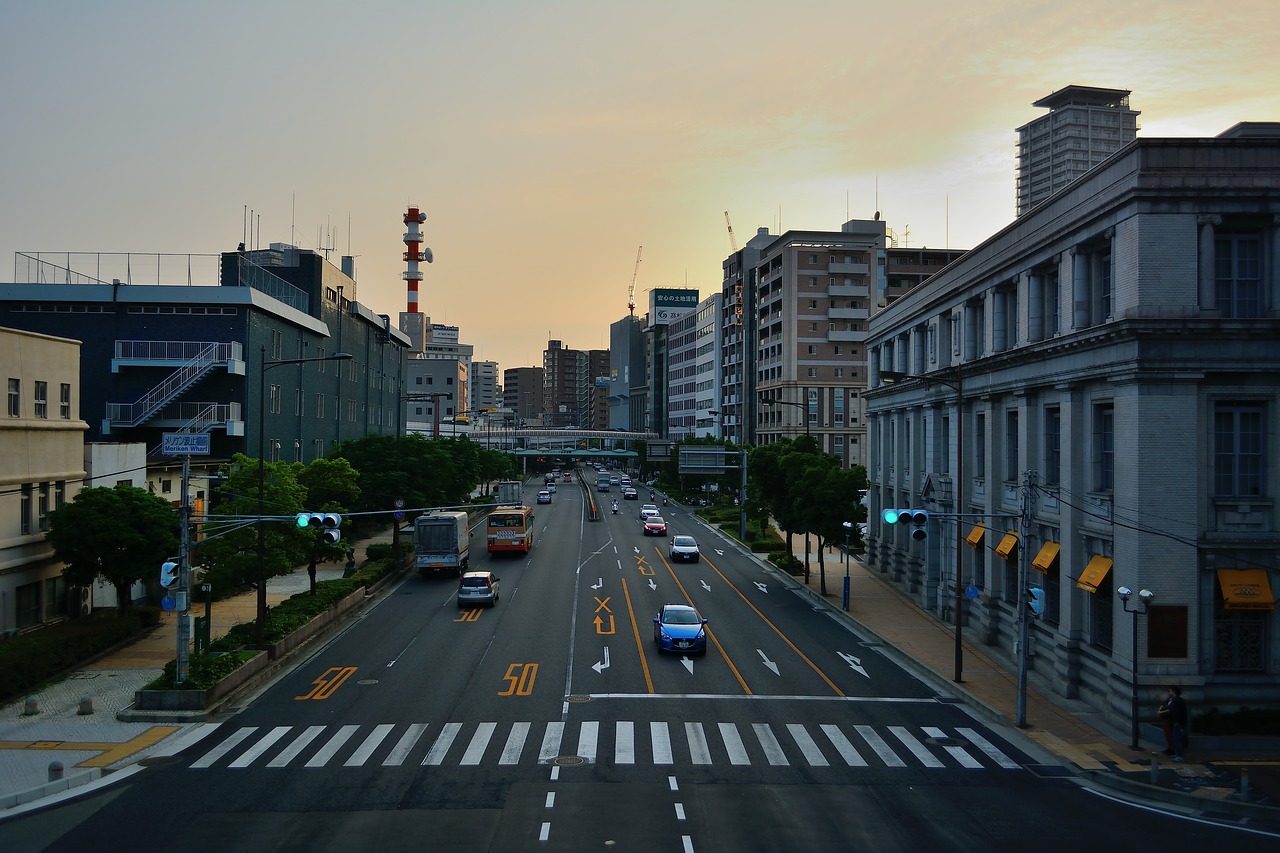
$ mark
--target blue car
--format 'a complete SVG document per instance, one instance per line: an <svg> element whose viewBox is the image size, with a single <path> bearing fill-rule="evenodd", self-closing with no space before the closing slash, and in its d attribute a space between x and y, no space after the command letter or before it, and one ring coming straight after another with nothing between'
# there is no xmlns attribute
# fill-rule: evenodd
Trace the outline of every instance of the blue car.
<svg viewBox="0 0 1280 853"><path fill-rule="evenodd" d="M663 606L654 618L654 639L659 652L667 651L676 652L706 652L707 620L700 617L694 607L678 604L668 604Z"/></svg>

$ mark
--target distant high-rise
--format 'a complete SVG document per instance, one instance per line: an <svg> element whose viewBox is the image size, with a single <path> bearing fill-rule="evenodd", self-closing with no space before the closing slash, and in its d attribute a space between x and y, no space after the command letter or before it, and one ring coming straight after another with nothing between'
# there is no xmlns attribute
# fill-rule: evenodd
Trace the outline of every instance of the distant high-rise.
<svg viewBox="0 0 1280 853"><path fill-rule="evenodd" d="M1017 213L1019 217L1054 194L1136 138L1138 112L1129 107L1130 90L1070 85L1034 102L1033 106L1047 108L1050 112L1018 128Z"/></svg>

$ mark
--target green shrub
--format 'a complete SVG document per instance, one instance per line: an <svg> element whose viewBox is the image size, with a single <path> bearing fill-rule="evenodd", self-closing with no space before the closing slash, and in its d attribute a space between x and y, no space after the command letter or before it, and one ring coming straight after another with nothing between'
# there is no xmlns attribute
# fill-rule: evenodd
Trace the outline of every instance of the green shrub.
<svg viewBox="0 0 1280 853"><path fill-rule="evenodd" d="M188 659L188 678L180 685L184 689L209 689L223 678L236 670L260 653L253 651L237 651L220 654L191 655ZM148 683L144 689L173 689L180 686L175 683L176 671L176 661L171 661L165 666L163 675Z"/></svg>
<svg viewBox="0 0 1280 853"><path fill-rule="evenodd" d="M0 641L0 702L22 695L122 643L148 631L159 623L160 609L152 606L133 607L126 615L117 615L115 611L105 611L86 617L60 622L20 636Z"/></svg>
<svg viewBox="0 0 1280 853"><path fill-rule="evenodd" d="M784 552L770 552L767 559L776 566L794 577L804 574L804 566L803 562L793 556Z"/></svg>
<svg viewBox="0 0 1280 853"><path fill-rule="evenodd" d="M374 562L392 559L394 553L392 543L373 543L366 547L366 557L369 562ZM402 555L410 553L412 549L412 544L402 540L399 544L399 553Z"/></svg>

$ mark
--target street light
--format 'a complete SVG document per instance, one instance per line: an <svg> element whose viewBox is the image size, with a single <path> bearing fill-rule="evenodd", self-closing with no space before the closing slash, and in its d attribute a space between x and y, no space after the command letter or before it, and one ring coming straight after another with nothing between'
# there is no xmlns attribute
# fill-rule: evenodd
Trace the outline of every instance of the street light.
<svg viewBox="0 0 1280 853"><path fill-rule="evenodd" d="M740 484L738 500L739 512L739 537L741 542L747 543L747 450L745 444L740 448ZM717 410L710 410L709 414L719 418L723 413Z"/></svg>
<svg viewBox="0 0 1280 853"><path fill-rule="evenodd" d="M270 369L283 365L330 361L351 360L354 356L350 353L341 352L328 356L268 361L264 344L261 348L258 423L258 474L257 561L258 566L257 609L255 632L255 644L260 648L264 646L267 607L266 602L264 502L264 475L266 400L266 372Z"/></svg>
<svg viewBox="0 0 1280 853"><path fill-rule="evenodd" d="M849 550L849 537L853 526L852 522L844 521L842 525L844 529L845 537L845 549L844 553L845 573L842 596L842 606L847 613L849 609L850 593L850 587L849 564L850 557Z"/></svg>
<svg viewBox="0 0 1280 853"><path fill-rule="evenodd" d="M766 398L761 401L764 405L784 405L793 406L801 409L803 413L803 419L806 438L810 436L809 419L809 411L807 403L788 401L772 398Z"/></svg>
<svg viewBox="0 0 1280 853"><path fill-rule="evenodd" d="M1155 594L1146 588L1142 589L1137 593L1142 609L1130 608L1129 603L1134 592L1125 585L1116 590L1125 612L1132 614L1132 647L1133 653L1131 703L1131 741L1130 748L1135 750L1139 748L1139 708L1138 685L1138 615L1146 615Z"/></svg>
<svg viewBox="0 0 1280 853"><path fill-rule="evenodd" d="M942 385L956 391L956 434L957 442L955 498L954 503L956 511L955 564L955 592L954 683L962 683L963 661L962 631L963 625L962 552L964 541L961 518L964 506L962 496L964 461L963 427L964 423L964 408L963 375L958 369L953 369L954 378L938 376L923 376L894 371L880 371L881 381L890 383L907 380L913 380Z"/></svg>

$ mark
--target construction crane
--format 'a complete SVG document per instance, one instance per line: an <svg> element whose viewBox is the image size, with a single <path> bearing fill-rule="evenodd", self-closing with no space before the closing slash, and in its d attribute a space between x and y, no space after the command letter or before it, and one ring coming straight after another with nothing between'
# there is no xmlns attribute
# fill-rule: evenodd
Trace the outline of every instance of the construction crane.
<svg viewBox="0 0 1280 853"><path fill-rule="evenodd" d="M628 295L628 305L630 316L634 317L636 304L635 299L635 291L639 265L641 261L642 245L638 248L632 282L631 282Z"/></svg>
<svg viewBox="0 0 1280 853"><path fill-rule="evenodd" d="M732 251L736 254L739 250L739 248L730 218L729 211L725 210L724 214L727 226L729 238L731 243Z"/></svg>

